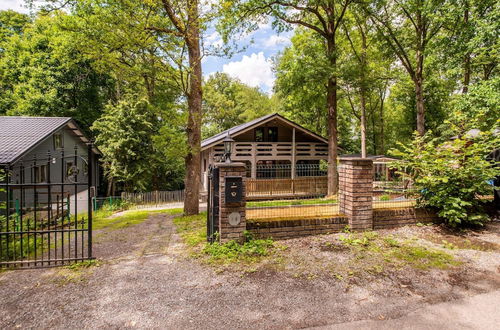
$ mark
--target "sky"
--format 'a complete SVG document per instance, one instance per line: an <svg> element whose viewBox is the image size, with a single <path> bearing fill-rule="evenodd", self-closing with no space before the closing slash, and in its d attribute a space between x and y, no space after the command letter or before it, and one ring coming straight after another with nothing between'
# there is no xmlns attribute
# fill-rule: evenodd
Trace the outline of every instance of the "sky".
<svg viewBox="0 0 500 330"><path fill-rule="evenodd" d="M258 30L251 34L243 37L238 41L238 47L244 48L244 52L239 52L230 58L225 58L212 56L208 56L203 59L202 65L205 78L216 72L224 72L231 76L239 79L244 83L253 87L258 87L265 93L271 94L275 78L272 67L271 59L290 44L291 32L278 34L272 29L270 24L261 24ZM24 4L24 0L0 0L0 10L11 9L21 12L30 13ZM212 45L220 45L222 42L220 36L217 32L213 31L205 34L205 44Z"/></svg>

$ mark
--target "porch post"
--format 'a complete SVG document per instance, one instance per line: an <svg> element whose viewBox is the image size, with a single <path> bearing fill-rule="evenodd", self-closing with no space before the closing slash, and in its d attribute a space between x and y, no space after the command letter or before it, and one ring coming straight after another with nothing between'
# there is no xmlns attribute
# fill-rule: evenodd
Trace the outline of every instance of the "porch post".
<svg viewBox="0 0 500 330"><path fill-rule="evenodd" d="M257 169L256 170L257 165L256 152L256 144L254 141L252 144L252 149L251 156L252 154L251 169L251 179L256 179L256 175Z"/></svg>
<svg viewBox="0 0 500 330"><path fill-rule="evenodd" d="M291 179L295 179L295 175L296 159L296 146L295 137L296 133L295 126L292 131L292 152L291 171Z"/></svg>

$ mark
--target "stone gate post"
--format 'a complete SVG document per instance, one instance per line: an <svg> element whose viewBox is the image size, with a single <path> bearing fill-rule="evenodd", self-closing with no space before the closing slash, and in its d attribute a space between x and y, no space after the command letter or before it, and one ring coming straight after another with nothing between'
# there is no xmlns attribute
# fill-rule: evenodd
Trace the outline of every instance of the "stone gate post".
<svg viewBox="0 0 500 330"><path fill-rule="evenodd" d="M353 230L373 230L373 160L364 158L352 158L340 157L339 178L339 194L340 198L339 202L340 212L344 213L348 218L349 227Z"/></svg>
<svg viewBox="0 0 500 330"><path fill-rule="evenodd" d="M233 163L219 163L215 165L219 168L219 199L220 203L219 222L219 236L222 243L232 240L243 241L244 239L243 233L246 229L246 190L245 186L246 168L244 163L235 162Z"/></svg>

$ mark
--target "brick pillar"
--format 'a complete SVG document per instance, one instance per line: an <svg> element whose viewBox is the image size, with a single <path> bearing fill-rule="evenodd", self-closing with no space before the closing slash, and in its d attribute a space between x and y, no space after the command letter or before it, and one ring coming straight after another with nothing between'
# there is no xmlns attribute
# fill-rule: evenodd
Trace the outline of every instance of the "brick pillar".
<svg viewBox="0 0 500 330"><path fill-rule="evenodd" d="M219 224L219 228L220 242L224 243L231 240L234 240L242 242L244 240L243 233L246 229L246 190L245 186L246 168L244 163L238 163L219 163L215 165L219 168L219 195L220 201ZM226 180L241 178L242 185L241 198L241 202L226 202Z"/></svg>
<svg viewBox="0 0 500 330"><path fill-rule="evenodd" d="M371 159L361 158L340 158L339 176L340 188L340 212L345 214L348 218L349 227L353 230L373 230L373 163Z"/></svg>

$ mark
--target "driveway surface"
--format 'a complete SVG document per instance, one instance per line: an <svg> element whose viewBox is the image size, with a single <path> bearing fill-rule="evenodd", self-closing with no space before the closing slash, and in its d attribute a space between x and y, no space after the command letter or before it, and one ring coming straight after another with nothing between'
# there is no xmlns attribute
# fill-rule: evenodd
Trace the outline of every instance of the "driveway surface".
<svg viewBox="0 0 500 330"><path fill-rule="evenodd" d="M246 275L231 272L218 274L212 268L186 256L183 245L175 232L171 216L155 214L141 224L114 231L95 232L95 255L102 260L101 265L77 270L62 268L11 271L0 273L0 328L88 329L93 328L220 329L265 329L322 327L329 328L468 329L488 329L500 324L498 317L499 294L498 273L468 279L467 284L459 285L449 279L436 277L436 285L427 297L411 290L411 285L403 287L392 285L389 278L360 285L343 283L331 278L302 279L290 277L274 271L262 271Z"/></svg>

